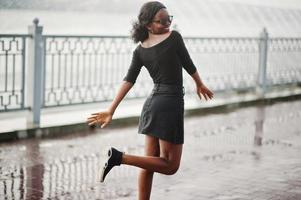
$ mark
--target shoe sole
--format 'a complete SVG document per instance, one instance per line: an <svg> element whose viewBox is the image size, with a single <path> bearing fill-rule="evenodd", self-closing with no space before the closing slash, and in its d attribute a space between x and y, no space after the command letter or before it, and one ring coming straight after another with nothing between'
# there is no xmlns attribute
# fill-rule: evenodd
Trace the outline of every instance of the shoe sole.
<svg viewBox="0 0 301 200"><path fill-rule="evenodd" d="M101 171L99 179L102 184L104 181L104 173L107 166L107 163L111 157L112 153L112 148L110 148L107 153L107 162L106 160L105 165L101 170Z"/></svg>

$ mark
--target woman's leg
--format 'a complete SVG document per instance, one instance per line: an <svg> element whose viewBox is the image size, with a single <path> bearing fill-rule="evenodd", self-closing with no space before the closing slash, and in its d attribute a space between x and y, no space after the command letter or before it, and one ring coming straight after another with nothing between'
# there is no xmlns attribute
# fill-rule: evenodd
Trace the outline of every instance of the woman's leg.
<svg viewBox="0 0 301 200"><path fill-rule="evenodd" d="M156 172L168 175L170 175L174 174L178 170L180 163L182 151L182 144L174 144L163 140L159 140L160 150L160 157L150 156L137 156L125 154L122 157L122 164L130 165L138 167L145 169L149 171Z"/></svg>
<svg viewBox="0 0 301 200"><path fill-rule="evenodd" d="M151 199L150 198L153 176L154 172L143 169L141 169L138 179L138 183L139 193L138 191L139 200ZM145 137L145 155L148 156L159 156L160 154L159 140L157 138L147 135Z"/></svg>

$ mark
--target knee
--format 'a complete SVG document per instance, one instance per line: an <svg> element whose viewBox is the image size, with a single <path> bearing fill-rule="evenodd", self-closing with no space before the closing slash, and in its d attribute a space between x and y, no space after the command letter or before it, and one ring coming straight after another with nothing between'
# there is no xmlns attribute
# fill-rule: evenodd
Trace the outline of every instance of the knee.
<svg viewBox="0 0 301 200"><path fill-rule="evenodd" d="M179 168L179 164L177 163L175 164L170 164L165 173L163 174L168 175L173 175L177 172Z"/></svg>
<svg viewBox="0 0 301 200"><path fill-rule="evenodd" d="M167 174L168 175L173 175L178 171L179 167L177 166L178 167L171 168Z"/></svg>

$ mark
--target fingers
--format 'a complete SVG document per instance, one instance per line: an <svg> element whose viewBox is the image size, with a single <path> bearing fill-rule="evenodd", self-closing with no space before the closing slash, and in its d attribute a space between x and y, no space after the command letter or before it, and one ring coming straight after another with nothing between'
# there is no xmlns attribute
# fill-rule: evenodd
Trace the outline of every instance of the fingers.
<svg viewBox="0 0 301 200"><path fill-rule="evenodd" d="M213 94L207 93L206 93L202 95L207 97L206 100L212 99L213 98Z"/></svg>
<svg viewBox="0 0 301 200"><path fill-rule="evenodd" d="M102 114L104 113L94 113L90 115L93 115L87 118L87 122L90 122L95 120L97 120L95 121L100 120L106 116Z"/></svg>
<svg viewBox="0 0 301 200"><path fill-rule="evenodd" d="M92 121L87 124L90 126L97 124L97 120L93 121Z"/></svg>
<svg viewBox="0 0 301 200"><path fill-rule="evenodd" d="M202 99L201 94L202 93L197 92L198 96L199 96L200 100Z"/></svg>
<svg viewBox="0 0 301 200"><path fill-rule="evenodd" d="M97 119L96 115L95 117L91 117L87 118L88 122L90 119L90 121L96 119Z"/></svg>
<svg viewBox="0 0 301 200"><path fill-rule="evenodd" d="M90 114L93 116L100 116L104 113L92 113L94 114Z"/></svg>
<svg viewBox="0 0 301 200"><path fill-rule="evenodd" d="M107 116L105 112L100 112L96 113L91 114L91 116L87 118L87 121L86 121L88 124L90 126L98 124L102 126L100 127L103 128L109 124L107 123L111 122L107 120Z"/></svg>
<svg viewBox="0 0 301 200"><path fill-rule="evenodd" d="M207 93L210 99L213 97L213 91L212 93L209 89L207 92Z"/></svg>
<svg viewBox="0 0 301 200"><path fill-rule="evenodd" d="M209 97L208 95L205 94L207 93L199 92L197 93L201 101L202 98L202 94L205 99L207 101ZM208 97L207 98L207 96L208 96Z"/></svg>
<svg viewBox="0 0 301 200"><path fill-rule="evenodd" d="M88 123L90 123L98 120L90 119L89 119L85 122Z"/></svg>
<svg viewBox="0 0 301 200"><path fill-rule="evenodd" d="M98 123L98 117L96 116L91 117L87 118L86 124L87 122L89 126L90 126L94 125Z"/></svg>
<svg viewBox="0 0 301 200"><path fill-rule="evenodd" d="M87 119L87 123L88 122L96 121L100 118L96 116L94 117L90 117Z"/></svg>
<svg viewBox="0 0 301 200"><path fill-rule="evenodd" d="M206 101L213 98L213 93L211 91L207 90L208 91L204 91L198 92L198 95L201 100L202 99L201 95L203 95L203 97L204 97Z"/></svg>
<svg viewBox="0 0 301 200"><path fill-rule="evenodd" d="M96 113L92 113L91 115L98 115L102 113L100 112Z"/></svg>
<svg viewBox="0 0 301 200"><path fill-rule="evenodd" d="M89 120L91 121L88 120L87 122L89 126L96 125L96 124L100 124L102 129L104 127L108 124L108 122L100 121L96 119L94 120Z"/></svg>
<svg viewBox="0 0 301 200"><path fill-rule="evenodd" d="M102 124L101 127L102 128L103 128L109 123L107 122L106 122Z"/></svg>
<svg viewBox="0 0 301 200"><path fill-rule="evenodd" d="M206 101L208 100L207 94L206 93L204 94L203 92L203 95Z"/></svg>

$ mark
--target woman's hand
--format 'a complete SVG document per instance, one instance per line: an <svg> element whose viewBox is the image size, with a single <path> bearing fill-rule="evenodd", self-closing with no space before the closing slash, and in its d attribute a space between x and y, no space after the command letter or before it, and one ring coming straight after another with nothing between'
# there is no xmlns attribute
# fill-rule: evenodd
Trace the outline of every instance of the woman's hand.
<svg viewBox="0 0 301 200"><path fill-rule="evenodd" d="M213 93L203 84L199 86L197 86L197 93L200 99L202 99L202 96L200 95L203 95L207 102L208 99L212 99L213 97Z"/></svg>
<svg viewBox="0 0 301 200"><path fill-rule="evenodd" d="M97 124L101 125L101 128L103 128L112 121L112 116L111 112L105 111L103 112L93 113L92 116L87 119L87 122L89 126L91 126Z"/></svg>
<svg viewBox="0 0 301 200"><path fill-rule="evenodd" d="M96 124L100 124L102 129L112 121L112 117L115 111L115 110L121 101L130 89L132 88L133 84L133 83L125 81L124 81L120 87L120 88L110 107L105 111L96 113L93 113L92 116L87 119L87 122L89 126L95 125Z"/></svg>

